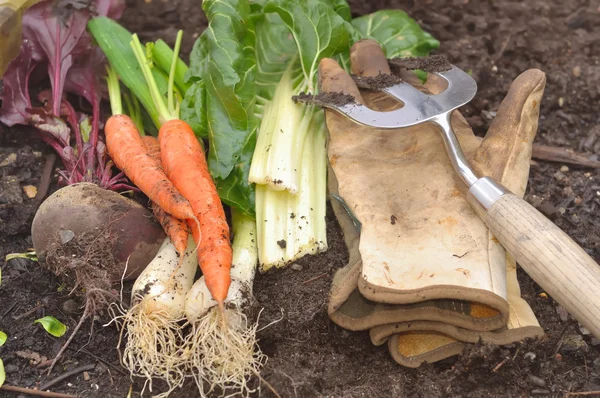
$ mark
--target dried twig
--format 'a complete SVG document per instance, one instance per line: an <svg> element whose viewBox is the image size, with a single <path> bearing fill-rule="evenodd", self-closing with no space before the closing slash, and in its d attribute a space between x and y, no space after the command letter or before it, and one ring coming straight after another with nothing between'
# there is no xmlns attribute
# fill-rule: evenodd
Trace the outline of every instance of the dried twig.
<svg viewBox="0 0 600 398"><path fill-rule="evenodd" d="M505 358L495 366L492 370L493 373L495 373L509 360L508 356L507 358Z"/></svg>
<svg viewBox="0 0 600 398"><path fill-rule="evenodd" d="M553 162L557 162L576 166L592 168L600 168L600 161L596 161L589 159L583 155L565 148L534 144L532 157L535 159Z"/></svg>
<svg viewBox="0 0 600 398"><path fill-rule="evenodd" d="M25 394L43 397L54 398L77 398L76 396L68 394L49 392L38 390L27 388L12 386L8 385L0 386L0 390L8 391Z"/></svg>
<svg viewBox="0 0 600 398"><path fill-rule="evenodd" d="M69 377L82 372L94 369L96 365L94 364L89 364L87 365L81 366L76 368L61 375L46 383L40 387L41 390L45 390Z"/></svg>
<svg viewBox="0 0 600 398"><path fill-rule="evenodd" d="M303 282L303 284L307 284L319 279L329 274L325 273L323 273L315 277L310 279Z"/></svg>
<svg viewBox="0 0 600 398"><path fill-rule="evenodd" d="M600 395L600 391L588 391L584 392L570 392L566 394L566 397L577 396L597 395Z"/></svg>
<svg viewBox="0 0 600 398"><path fill-rule="evenodd" d="M53 360L50 366L47 374L50 375L54 367L77 333L80 328L91 313L89 297L86 301L84 312L75 328L73 330L70 336Z"/></svg>
<svg viewBox="0 0 600 398"><path fill-rule="evenodd" d="M28 316L32 314L38 310L44 307L46 305L43 303L40 304L34 307L30 310L18 316L12 318L15 320L19 320Z"/></svg>

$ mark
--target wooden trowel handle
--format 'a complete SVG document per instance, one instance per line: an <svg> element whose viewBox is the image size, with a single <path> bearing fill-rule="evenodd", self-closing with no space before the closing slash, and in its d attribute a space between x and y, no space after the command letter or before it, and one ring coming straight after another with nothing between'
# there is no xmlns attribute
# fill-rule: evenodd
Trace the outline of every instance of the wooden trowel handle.
<svg viewBox="0 0 600 398"><path fill-rule="evenodd" d="M492 233L528 274L549 294L569 312L596 337L600 339L600 266L578 245L570 237L527 202L513 194L506 194L492 204L486 213L481 215Z"/></svg>

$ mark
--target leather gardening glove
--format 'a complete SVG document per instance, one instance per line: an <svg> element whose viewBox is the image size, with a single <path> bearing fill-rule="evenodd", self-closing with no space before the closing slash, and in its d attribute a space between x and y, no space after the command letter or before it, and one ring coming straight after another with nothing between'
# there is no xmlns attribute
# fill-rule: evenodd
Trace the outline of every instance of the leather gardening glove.
<svg viewBox="0 0 600 398"><path fill-rule="evenodd" d="M338 271L333 280L328 311L334 323L351 330L369 330L374 344L379 345L386 342L394 359L405 366L416 367L425 361L434 362L461 352L465 342L487 341L498 344L508 344L525 338L542 336L543 332L529 305L520 297L515 262L491 234L466 200L467 188L455 172L446 153L440 131L431 123L395 130L381 130L359 125L334 111L327 110L329 173L329 188L335 213L344 233L350 256L349 264ZM539 106L545 85L545 74L533 68L521 74L513 83L484 139L475 136L463 116L456 110L452 116L452 125L465 153L479 176L490 176L516 194L523 196L527 184L533 140L537 129ZM349 93L359 102L379 111L393 110L402 105L380 92L360 92L351 77L332 59L322 59L319 71L321 91ZM352 73L361 76L373 76L390 72L385 56L376 41L366 40L355 44L351 51ZM439 93L445 88L444 80L431 74L424 87L413 72L406 71L401 77L421 90Z"/></svg>

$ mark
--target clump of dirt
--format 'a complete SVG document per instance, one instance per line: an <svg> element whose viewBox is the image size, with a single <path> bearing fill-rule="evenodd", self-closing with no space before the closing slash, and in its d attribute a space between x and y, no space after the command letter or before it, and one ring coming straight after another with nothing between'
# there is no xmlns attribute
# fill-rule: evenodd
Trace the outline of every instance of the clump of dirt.
<svg viewBox="0 0 600 398"><path fill-rule="evenodd" d="M301 93L292 97L292 100L297 103L302 102L309 104L326 107L331 106L344 106L344 105L356 103L355 98L351 95L338 92L325 92L315 95L307 93L301 92Z"/></svg>
<svg viewBox="0 0 600 398"><path fill-rule="evenodd" d="M383 74L381 73L376 76L372 77L368 76L351 75L358 88L370 90L375 91L379 91L389 87L393 86L402 82L403 80L399 77L393 74Z"/></svg>
<svg viewBox="0 0 600 398"><path fill-rule="evenodd" d="M410 70L414 70L419 69L429 73L442 72L452 69L452 66L444 55L433 55L428 57L395 58L388 60L390 67L394 73L398 73L401 69Z"/></svg>
<svg viewBox="0 0 600 398"><path fill-rule="evenodd" d="M119 262L114 256L115 239L108 229L87 231L77 235L69 236L67 231L60 231L67 236L58 234L40 262L48 269L61 279L70 290L85 296L91 307L89 313L105 309L111 302L118 298L111 290L111 272L119 267Z"/></svg>

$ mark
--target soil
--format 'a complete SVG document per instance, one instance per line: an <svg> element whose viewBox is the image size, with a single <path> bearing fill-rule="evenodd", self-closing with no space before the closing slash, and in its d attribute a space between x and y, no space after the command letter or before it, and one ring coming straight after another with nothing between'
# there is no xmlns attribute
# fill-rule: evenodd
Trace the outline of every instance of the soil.
<svg viewBox="0 0 600 398"><path fill-rule="evenodd" d="M258 276L254 288L258 302L264 308L261 315L260 346L269 359L262 375L285 397L325 397L549 396L564 397L569 392L600 391L600 345L520 269L519 276L523 297L528 301L548 335L542 340L502 347L471 345L463 355L412 370L397 366L384 347L373 347L367 333L346 331L331 323L325 310L333 273L348 261L340 230L329 210L328 220L329 251L321 255L304 258L293 267ZM600 99L600 6L594 1L499 0L495 1L443 0L434 1L350 0L354 16L388 8L403 8L442 43L440 52L452 63L470 72L480 86L476 98L462 110L478 134L485 133L513 79L528 68L541 68L547 75L547 85L542 104L537 143L591 152L596 158L600 155L600 117L597 110ZM108 318L102 314L88 321L50 377L36 364L54 356L65 340L51 337L32 321L44 315L55 315L72 329L81 314L83 302L66 291L59 280L32 261L16 258L3 266L0 294L0 329L8 333L9 340L0 350L9 384L33 388L81 365L96 364L95 368L72 376L54 385L51 390L91 398L125 398L132 384L135 398L143 386L139 379L132 382L119 365L117 350L118 334L114 326L102 327ZM600 175L597 170L571 168L539 160L532 165L526 198L567 232L596 259L600 259ZM38 186L48 150L29 129L0 127L0 256L31 249L30 225L38 203L26 197L21 187L28 185ZM206 23L198 0L128 0L122 23L145 38L162 37L172 44L178 27L185 28L184 51L188 51ZM188 385L171 396L175 397L195 397L194 388ZM17 397L15 393L0 391L2 397ZM54 173L52 189L56 189Z"/></svg>
<svg viewBox="0 0 600 398"><path fill-rule="evenodd" d="M393 70L394 68L411 70L420 69L426 72L443 72L452 68L447 58L442 55L437 54L427 57L403 58L396 58L389 60L389 62Z"/></svg>
<svg viewBox="0 0 600 398"><path fill-rule="evenodd" d="M293 101L314 104L320 106L343 106L349 104L355 103L355 99L352 95L346 94L339 92L324 92L314 95L303 92L299 94L292 97ZM379 75L382 76L387 76L385 75Z"/></svg>

